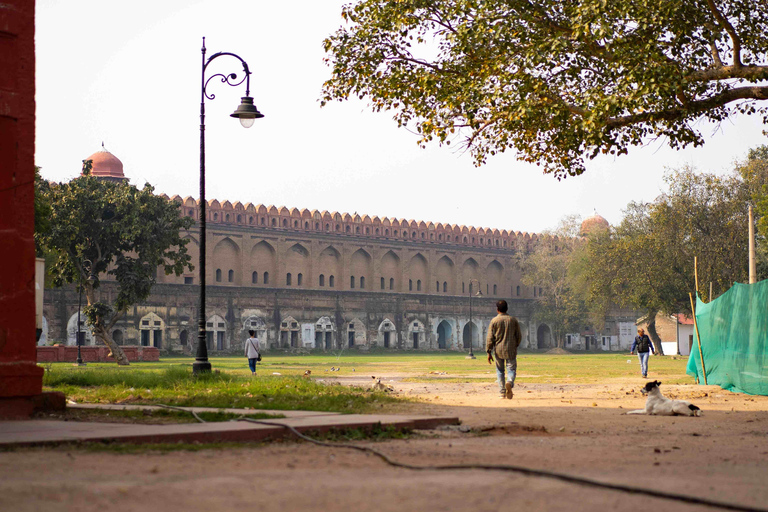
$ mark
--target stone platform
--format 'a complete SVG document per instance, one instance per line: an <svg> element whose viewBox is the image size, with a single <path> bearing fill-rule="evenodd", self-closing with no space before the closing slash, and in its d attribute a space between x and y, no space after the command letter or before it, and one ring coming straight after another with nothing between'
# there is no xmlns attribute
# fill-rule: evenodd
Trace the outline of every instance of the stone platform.
<svg viewBox="0 0 768 512"><path fill-rule="evenodd" d="M265 419L270 425L239 421L160 425L148 425L121 423L106 423L48 420L0 421L0 447L51 445L67 443L102 442L143 443L193 443L265 441L294 435L282 425L290 426L301 432L325 432L336 430L372 428L379 425L401 429L431 429L443 425L454 425L459 423L459 418L411 415L378 415L344 414L308 411L284 411L241 409L183 408L197 412L209 412L222 411L237 414L282 414L285 418ZM70 407L120 410L137 409L161 409L155 406L138 406L80 404Z"/></svg>

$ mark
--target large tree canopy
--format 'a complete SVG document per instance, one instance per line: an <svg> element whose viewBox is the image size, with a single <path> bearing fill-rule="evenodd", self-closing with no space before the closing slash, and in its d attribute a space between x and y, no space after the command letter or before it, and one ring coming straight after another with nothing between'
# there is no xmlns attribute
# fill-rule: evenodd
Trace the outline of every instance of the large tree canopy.
<svg viewBox="0 0 768 512"><path fill-rule="evenodd" d="M324 85L322 103L351 97L368 98L373 111L392 110L398 125L413 127L420 135L420 144L435 140L447 144L459 136L480 166L491 155L513 148L522 160L538 163L559 178L584 172L584 160L602 154L625 154L629 148L663 136L673 148L705 142L691 122L703 118L717 123L736 113L766 115L766 106L759 101L768 99L768 2L749 0L717 0L651 1L621 0L364 0L344 7L341 17L349 23L324 41L332 76Z"/></svg>
<svg viewBox="0 0 768 512"><path fill-rule="evenodd" d="M189 218L180 215L178 204L153 194L153 188L147 184L143 189L124 183L112 183L89 176L90 160L84 166L85 175L66 183L56 184L40 183L37 193L50 205L50 215L47 230L36 232L36 239L45 250L55 254L55 262L50 271L55 286L73 282L83 286L88 305L84 311L95 335L109 347L118 364L129 364L122 350L112 339L111 330L129 307L146 299L149 295L159 267L167 273L179 275L187 268L192 268L180 230L186 229L194 222ZM112 304L103 303L97 295L101 275L110 274L118 284L118 292L114 294Z"/></svg>

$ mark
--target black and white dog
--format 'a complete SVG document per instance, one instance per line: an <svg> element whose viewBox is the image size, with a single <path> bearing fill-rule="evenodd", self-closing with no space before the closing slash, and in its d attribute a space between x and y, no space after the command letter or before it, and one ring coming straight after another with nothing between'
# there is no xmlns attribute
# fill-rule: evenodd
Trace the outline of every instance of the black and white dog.
<svg viewBox="0 0 768 512"><path fill-rule="evenodd" d="M657 381L653 381L648 383L641 390L642 394L647 395L646 405L644 409L630 411L626 414L637 414L658 415L673 416L677 415L688 416L700 416L701 412L700 408L684 400L675 400L669 399L663 396L659 388L661 382Z"/></svg>

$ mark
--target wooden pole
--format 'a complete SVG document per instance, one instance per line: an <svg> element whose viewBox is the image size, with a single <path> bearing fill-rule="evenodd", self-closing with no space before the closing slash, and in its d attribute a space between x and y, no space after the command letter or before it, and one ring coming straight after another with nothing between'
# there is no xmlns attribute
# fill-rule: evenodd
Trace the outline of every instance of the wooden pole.
<svg viewBox="0 0 768 512"><path fill-rule="evenodd" d="M698 296L699 291L698 282L697 262L697 258L698 257L694 256L694 265L695 285L695 290Z"/></svg>
<svg viewBox="0 0 768 512"><path fill-rule="evenodd" d="M713 299L713 284L710 280L709 287L709 298L708 302L711 302Z"/></svg>
<svg viewBox="0 0 768 512"><path fill-rule="evenodd" d="M705 366L702 349L699 332L698 330L693 298L691 293L689 293L691 304L694 326L697 338L698 346L702 368L704 383L707 386L707 379Z"/></svg>
<svg viewBox="0 0 768 512"><path fill-rule="evenodd" d="M748 243L749 257L749 283L752 284L756 283L756 267L755 246L754 217L753 208L750 203L748 210L749 228L748 233L749 239Z"/></svg>

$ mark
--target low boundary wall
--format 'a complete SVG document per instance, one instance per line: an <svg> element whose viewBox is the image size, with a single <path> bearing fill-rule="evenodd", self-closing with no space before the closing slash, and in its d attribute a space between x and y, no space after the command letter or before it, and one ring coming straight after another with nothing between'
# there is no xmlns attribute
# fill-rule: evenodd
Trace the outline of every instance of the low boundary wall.
<svg viewBox="0 0 768 512"><path fill-rule="evenodd" d="M76 362L78 350L78 346L53 345L55 346L37 346L37 363L56 362ZM122 349L129 361L133 362L140 361L159 361L159 349L155 347L131 346L121 346ZM83 362L115 362L114 358L108 355L110 351L107 346L81 346L81 355Z"/></svg>

